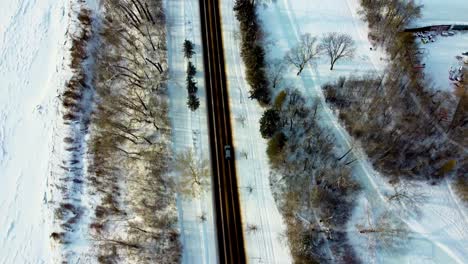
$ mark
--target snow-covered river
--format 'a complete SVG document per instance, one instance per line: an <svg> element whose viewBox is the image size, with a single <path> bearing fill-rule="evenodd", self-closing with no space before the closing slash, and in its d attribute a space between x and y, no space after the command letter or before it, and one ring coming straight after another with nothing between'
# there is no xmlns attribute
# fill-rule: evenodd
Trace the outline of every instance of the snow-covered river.
<svg viewBox="0 0 468 264"><path fill-rule="evenodd" d="M57 110L57 89L63 85L62 62L64 51L65 34L68 22L68 9L69 1L63 0L2 0L0 4L0 205L0 264L19 263L50 263L52 256L49 239L50 231L50 214L47 208L50 197L48 193L48 179L52 173L51 161L54 160L53 145L54 128L59 117Z"/></svg>

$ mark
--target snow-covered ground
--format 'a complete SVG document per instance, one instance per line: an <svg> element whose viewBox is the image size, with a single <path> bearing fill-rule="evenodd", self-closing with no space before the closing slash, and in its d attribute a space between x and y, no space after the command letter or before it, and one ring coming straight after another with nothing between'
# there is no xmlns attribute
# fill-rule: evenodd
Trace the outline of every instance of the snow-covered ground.
<svg viewBox="0 0 468 264"><path fill-rule="evenodd" d="M422 17L414 22L414 26L427 26L431 25L452 24L468 24L468 19L467 15L468 11L468 4L466 0L416 0L416 3L423 5L422 13Z"/></svg>
<svg viewBox="0 0 468 264"><path fill-rule="evenodd" d="M353 166L353 175L365 189L349 225L350 238L362 260L372 263L468 263L468 220L466 216L467 210L454 195L447 183L436 186L423 185L412 190L422 190L429 197L418 206L420 218L412 214L398 214L403 208L392 208L385 197L390 191L387 181L372 168L365 155ZM267 32L267 41L275 44L268 47L267 58L280 58L298 42L300 35L307 33L320 36L324 33L332 31L349 33L357 42L357 53L354 59L337 63L333 72L328 70L328 62L324 57L304 71L299 78L295 74L295 69L290 68L285 76L287 85L302 90L307 96L323 99L320 86L328 81L334 80L341 75L354 75L382 69L385 65L384 55L381 50L369 51L370 45L367 40L367 26L356 14L360 1L352 0L313 1L309 0L278 0L259 12L263 22L263 27ZM388 209L396 219L402 222L410 238L406 250L396 251L388 251L382 248L373 253L363 241L368 236L358 234L357 226L367 222L366 207L375 215ZM352 140L328 108L322 108L319 114L322 125L334 132L336 139L336 149L340 154L348 150Z"/></svg>
<svg viewBox="0 0 468 264"><path fill-rule="evenodd" d="M259 105L257 101L249 99L249 87L245 79L245 69L240 54L239 26L233 10L234 0L222 0L221 10L226 69L230 101L231 117L231 124L233 124L233 141L236 152L236 174L238 182L244 233L245 249L249 263L292 263L291 257L288 245L284 235L285 227L281 215L278 210L270 188L269 179L270 170L266 153L266 140L261 137L259 130L259 122L264 110ZM254 226L258 228L255 232L248 229ZM244 122L238 121L245 118Z"/></svg>
<svg viewBox="0 0 468 264"><path fill-rule="evenodd" d="M424 58L422 63L425 63L424 73L434 84L436 89L452 91L454 88L453 82L449 78L449 72L451 67L456 71L460 66L464 65L463 61L457 59L456 56L461 56L463 52L468 52L468 31L455 31L455 36L446 36L446 37L438 35L435 38L435 42L430 42L426 44L419 44L424 51Z"/></svg>
<svg viewBox="0 0 468 264"><path fill-rule="evenodd" d="M51 231L51 215L48 204L50 199L48 181L51 174L55 156L53 152L57 121L61 123L61 117L58 113L59 102L57 98L58 92L64 85L63 65L65 33L68 23L69 1L63 0L7 0L2 2L0 10L0 80L2 80L0 102L0 253L0 263L51 263L54 253L51 247L49 236Z"/></svg>
<svg viewBox="0 0 468 264"><path fill-rule="evenodd" d="M323 56L314 63L318 72L314 77L318 83L320 85L330 80L335 80L338 76L351 74L356 75L364 74L377 69L382 69L385 65L385 55L382 49L370 50L371 45L368 40L368 29L367 24L362 21L357 13L359 6L359 1L355 0L330 0L326 1L314 0L277 0L275 4L269 4L267 9L259 8L260 12L260 17L263 21L263 28L266 32L266 41L273 44L268 46L268 56L271 58L282 58L288 50L298 43L297 39L300 35L308 33L318 38L322 37L324 33L332 32L345 33L350 35L356 43L356 50L354 59L350 59L338 61L333 71L329 70L329 61L327 57Z"/></svg>
<svg viewBox="0 0 468 264"><path fill-rule="evenodd" d="M165 4L167 23L169 78L168 87L170 99L170 115L173 137L173 149L174 153L182 152L190 148L194 150L195 156L200 160L210 158L210 153L208 137L208 127L204 80L199 6L198 0L166 0ZM182 262L187 264L198 263L217 263L217 256L216 231L214 220L211 187L208 192L204 192L200 198L190 199L179 195L177 199L178 212L183 250ZM196 79L198 86L198 94L200 101L200 108L193 113L187 106L186 73L187 60L183 56L183 44L186 39L192 41L195 45L196 54L191 59L197 69ZM201 215L207 218L202 222Z"/></svg>
<svg viewBox="0 0 468 264"><path fill-rule="evenodd" d="M62 72L65 53L64 44L68 22L69 0L3 0L0 11L0 76L1 84L0 112L0 263L51 263L56 251L52 250L49 236L52 231L50 224L51 215L48 203L51 199L48 180L59 157L54 151L60 120L58 94L64 83L66 73ZM232 8L233 0L222 0L222 9L227 69L233 116L235 148L238 152L237 167L244 225L257 225L258 231L245 233L249 263L291 263L291 257L286 243L280 239L284 226L271 193L268 180L269 169L265 151L266 146L258 131L258 120L263 112L255 102L248 99L248 88L244 78L244 70L239 54L239 41L236 37L237 25ZM323 58L297 78L292 67L287 73L285 82L302 90L311 97L320 96L320 85L341 75L360 74L381 69L385 66L384 55L381 51L370 51L367 39L367 25L357 17L358 0L278 0L260 11L268 41L275 44L268 47L268 58L280 58L297 42L300 35L305 33L320 36L324 33L333 31L349 33L356 41L358 48L354 59L338 62L334 71L329 71L328 61ZM208 159L209 155L203 73L203 61L201 55L199 8L197 0L166 0L170 73L169 90L171 99L170 108L175 153L192 147L199 158ZM395 255L379 252L374 256L367 247L355 245L365 262L392 263L468 263L468 222L467 209L454 194L448 181L436 186L420 186L429 198L419 206L421 217L402 215L401 219L406 224L411 235L410 251ZM189 200L178 197L179 219L182 236L184 263L216 263L216 242L211 193L204 193L200 199ZM448 69L455 61L454 55L467 51L468 33L460 34L452 37L438 37L438 41L427 45L426 71L442 89L447 83ZM389 188L384 179L372 170L364 158L355 167L355 175L364 187L365 191L350 225L350 233L356 224L361 223L365 206L378 207L389 207L384 197ZM419 0L425 5L422 18L417 21L417 25L460 22L467 24L468 5L465 0ZM191 112L186 105L185 73L186 63L181 49L184 39L191 39L197 46L193 62L197 66L200 107L196 112ZM323 109L321 120L335 133L340 143L338 149L347 149L350 139L328 109ZM238 121L239 117L245 117L245 126ZM247 152L247 158L243 158L240 152ZM206 221L199 219L204 213ZM354 242L363 242L361 237Z"/></svg>

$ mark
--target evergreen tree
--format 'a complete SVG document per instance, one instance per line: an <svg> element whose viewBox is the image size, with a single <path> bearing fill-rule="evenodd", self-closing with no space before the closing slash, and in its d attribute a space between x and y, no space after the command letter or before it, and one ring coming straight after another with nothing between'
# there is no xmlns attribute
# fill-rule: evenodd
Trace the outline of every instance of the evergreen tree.
<svg viewBox="0 0 468 264"><path fill-rule="evenodd" d="M184 56L189 59L195 54L194 48L194 44L190 41L189 40L185 40L184 43Z"/></svg>
<svg viewBox="0 0 468 264"><path fill-rule="evenodd" d="M187 104L191 111L193 111L197 110L200 104L199 99L195 94L189 94L189 95L188 99Z"/></svg>
<svg viewBox="0 0 468 264"><path fill-rule="evenodd" d="M193 79L192 77L188 76L187 77L187 90L189 94L193 94L197 93L198 87L197 89L196 83Z"/></svg>
<svg viewBox="0 0 468 264"><path fill-rule="evenodd" d="M260 131L263 138L270 138L279 130L280 122L280 116L277 110L273 109L269 109L264 112L264 113L261 119L260 120Z"/></svg>
<svg viewBox="0 0 468 264"><path fill-rule="evenodd" d="M191 61L189 61L187 67L187 75L190 76L195 76L197 71L196 72L196 68Z"/></svg>

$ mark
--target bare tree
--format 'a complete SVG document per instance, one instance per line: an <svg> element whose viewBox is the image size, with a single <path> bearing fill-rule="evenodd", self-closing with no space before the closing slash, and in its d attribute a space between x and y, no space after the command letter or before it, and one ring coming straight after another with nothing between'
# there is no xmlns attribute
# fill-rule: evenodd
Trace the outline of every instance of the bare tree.
<svg viewBox="0 0 468 264"><path fill-rule="evenodd" d="M407 181L401 181L393 184L394 191L386 196L390 204L395 207L395 211L401 214L414 214L418 215L420 212L419 206L427 200L427 195L423 192L424 188L416 183L412 183Z"/></svg>
<svg viewBox="0 0 468 264"><path fill-rule="evenodd" d="M248 159L248 152L245 150L244 150L240 152L240 155L246 159Z"/></svg>
<svg viewBox="0 0 468 264"><path fill-rule="evenodd" d="M182 174L178 182L179 190L182 194L195 196L199 195L201 191L208 186L209 174L209 169L207 160L198 161L195 156L192 149L187 149L185 152L179 153L176 157L176 162L175 166L177 170Z"/></svg>
<svg viewBox="0 0 468 264"><path fill-rule="evenodd" d="M346 58L353 58L355 51L355 43L353 39L348 34L344 34L335 32L332 32L327 34L323 37L319 46L320 50L325 52L330 58L330 70L333 70L334 65L339 59Z"/></svg>
<svg viewBox="0 0 468 264"><path fill-rule="evenodd" d="M207 216L206 212L204 212L198 217L201 223L202 222L206 222L207 220Z"/></svg>
<svg viewBox="0 0 468 264"><path fill-rule="evenodd" d="M370 208L369 208L367 204L366 209L367 220L364 221L368 223L365 223L356 225L358 232L363 235L369 236L371 243L380 248L385 248L390 250L394 250L399 248L408 241L409 231L404 223L395 216L391 215L390 211L386 211L374 218Z"/></svg>
<svg viewBox="0 0 468 264"><path fill-rule="evenodd" d="M242 127L246 127L245 126L246 117L243 115L239 115L241 116L236 117L236 121L240 122L242 125Z"/></svg>
<svg viewBox="0 0 468 264"><path fill-rule="evenodd" d="M279 86L283 81L283 75L286 68L285 65L284 61L279 59L274 59L268 66L268 70L267 75L268 73L268 78L273 89Z"/></svg>
<svg viewBox="0 0 468 264"><path fill-rule="evenodd" d="M295 66L299 69L296 75L301 75L300 74L309 61L319 56L320 51L317 44L317 38L312 36L309 34L302 35L299 43L286 54L285 59L286 61Z"/></svg>
<svg viewBox="0 0 468 264"><path fill-rule="evenodd" d="M247 224L246 230L247 228L247 233L256 233L259 229L258 225L254 224Z"/></svg>

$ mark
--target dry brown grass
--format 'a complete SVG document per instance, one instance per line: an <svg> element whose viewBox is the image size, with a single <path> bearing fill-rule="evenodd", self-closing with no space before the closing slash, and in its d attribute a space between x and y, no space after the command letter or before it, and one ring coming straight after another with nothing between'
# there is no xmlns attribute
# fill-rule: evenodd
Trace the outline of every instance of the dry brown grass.
<svg viewBox="0 0 468 264"><path fill-rule="evenodd" d="M468 203L468 176L466 175L459 175L455 181L454 185L457 193L463 202Z"/></svg>

